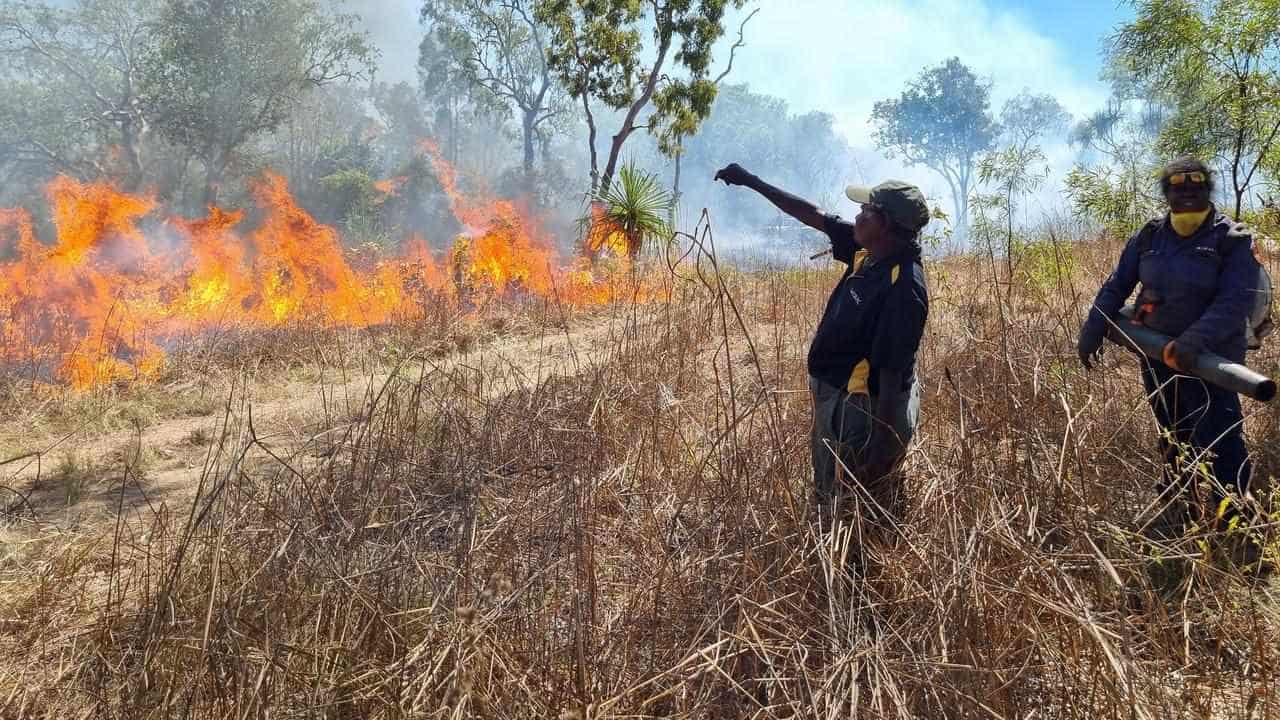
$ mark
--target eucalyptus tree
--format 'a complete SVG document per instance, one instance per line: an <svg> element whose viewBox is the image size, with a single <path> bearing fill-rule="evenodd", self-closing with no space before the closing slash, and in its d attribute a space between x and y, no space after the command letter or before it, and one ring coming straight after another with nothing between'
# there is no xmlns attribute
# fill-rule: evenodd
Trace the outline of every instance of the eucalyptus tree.
<svg viewBox="0 0 1280 720"><path fill-rule="evenodd" d="M1015 248L1014 227L1017 208L1023 197L1039 189L1049 176L1048 159L1039 143L1043 137L1061 132L1069 124L1070 116L1055 98L1047 94L1035 94L1025 90L1006 101L1000 112L997 147L989 152L978 163L978 179L993 191L985 198L987 205L997 208L1004 223L1006 260L1011 274Z"/></svg>
<svg viewBox="0 0 1280 720"><path fill-rule="evenodd" d="M1155 190L1154 175L1160 163L1155 144L1167 120L1167 112L1162 106L1149 100L1126 97L1126 89L1121 85L1118 94L1109 99L1105 107L1080 120L1069 133L1069 142L1081 152L1081 159L1065 178L1065 190L1081 213L1101 223L1113 236L1126 237L1157 212L1164 201Z"/></svg>
<svg viewBox="0 0 1280 720"><path fill-rule="evenodd" d="M377 53L364 33L356 30L356 16L332 13L321 0L169 0L159 16L154 47L149 54L147 100L157 129L172 141L190 149L205 167L203 204L214 204L228 168L249 141L279 129L298 108L308 91L334 82L355 80L370 76Z"/></svg>
<svg viewBox="0 0 1280 720"><path fill-rule="evenodd" d="M888 157L900 157L907 165L924 165L943 177L948 186L953 202L955 228L962 235L966 232L969 220L969 196L978 179L978 162L993 146L1000 128L990 112L990 83L981 80L957 58L952 58L939 65L924 69L898 97L875 102L872 114L875 141Z"/></svg>
<svg viewBox="0 0 1280 720"><path fill-rule="evenodd" d="M145 80L141 59L154 38L158 0L78 0L74 3L0 2L0 91L5 99L0 105L0 161L30 170L34 175L62 173L86 179L105 176L118 178L126 190L136 189L145 178L146 146L153 126L141 96Z"/></svg>
<svg viewBox="0 0 1280 720"><path fill-rule="evenodd" d="M625 143L638 130L646 130L657 138L664 151L669 154L678 138L692 135L709 114L716 95L716 81L710 76L714 44L724 33L724 18L728 7L741 8L747 0L652 0L643 3L632 0L535 0L536 17L550 28L549 60L552 68L571 97L581 104L588 129L592 195L606 194L616 172ZM593 101L622 114L620 124L609 143L608 154L601 170L597 147L599 128L592 106ZM640 115L652 107L647 119Z"/></svg>

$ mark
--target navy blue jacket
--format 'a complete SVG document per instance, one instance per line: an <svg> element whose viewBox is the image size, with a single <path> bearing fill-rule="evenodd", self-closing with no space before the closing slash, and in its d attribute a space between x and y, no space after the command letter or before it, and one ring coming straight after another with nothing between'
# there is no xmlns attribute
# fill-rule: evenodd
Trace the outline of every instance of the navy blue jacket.
<svg viewBox="0 0 1280 720"><path fill-rule="evenodd" d="M1107 318L1114 318L1140 281L1142 286L1138 302L1152 302L1156 310L1143 321L1148 327L1175 338L1201 352L1210 351L1236 362L1243 362L1246 349L1246 324L1257 288L1259 265L1253 253L1253 239L1244 227L1214 209L1208 219L1191 237L1183 238L1174 231L1167 217L1157 221L1148 243L1142 241L1142 230L1135 234L1126 244L1118 265L1099 291L1085 325L1084 333L1099 336L1106 330Z"/></svg>
<svg viewBox="0 0 1280 720"><path fill-rule="evenodd" d="M832 244L834 258L848 266L831 295L810 347L808 365L810 375L850 394L877 394L908 390L916 379L916 358L927 320L929 302L927 284L919 246L912 242L892 256L877 262L872 260L856 241L853 223L829 214L824 225ZM879 387L880 370L902 372L904 387L892 389Z"/></svg>

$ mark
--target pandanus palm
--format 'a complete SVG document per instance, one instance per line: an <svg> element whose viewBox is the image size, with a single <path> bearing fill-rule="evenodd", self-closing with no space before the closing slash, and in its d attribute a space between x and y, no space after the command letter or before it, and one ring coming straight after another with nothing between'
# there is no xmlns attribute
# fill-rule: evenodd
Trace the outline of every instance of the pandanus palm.
<svg viewBox="0 0 1280 720"><path fill-rule="evenodd" d="M586 250L593 256L607 247L634 260L643 249L661 247L671 239L671 233L666 218L671 215L675 202L671 192L662 186L657 176L640 169L628 162L620 170L617 177L606 192L599 195L592 204L592 213L584 221L587 232Z"/></svg>

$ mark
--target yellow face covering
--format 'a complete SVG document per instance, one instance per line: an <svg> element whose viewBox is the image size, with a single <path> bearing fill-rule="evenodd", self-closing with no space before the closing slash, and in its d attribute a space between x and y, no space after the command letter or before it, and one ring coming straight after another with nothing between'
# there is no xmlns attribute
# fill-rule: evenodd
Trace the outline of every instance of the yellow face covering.
<svg viewBox="0 0 1280 720"><path fill-rule="evenodd" d="M1202 211L1186 212L1170 212L1170 219L1173 227L1179 236L1184 237L1189 237L1200 227L1209 215L1211 208L1207 208Z"/></svg>

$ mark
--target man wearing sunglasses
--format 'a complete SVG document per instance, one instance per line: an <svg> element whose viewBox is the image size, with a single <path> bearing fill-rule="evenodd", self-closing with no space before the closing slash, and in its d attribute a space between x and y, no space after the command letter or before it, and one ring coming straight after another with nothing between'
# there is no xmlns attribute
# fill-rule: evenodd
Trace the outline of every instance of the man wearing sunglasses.
<svg viewBox="0 0 1280 720"><path fill-rule="evenodd" d="M1252 469L1243 435L1243 419L1239 395L1186 374L1201 353L1208 351L1243 364L1247 346L1246 323L1258 286L1259 268L1248 230L1216 210L1210 199L1213 185L1211 172L1202 161L1184 157L1165 166L1160 183L1169 210L1164 217L1150 222L1129 240L1115 269L1099 291L1080 334L1078 350L1082 364L1089 370L1100 357L1106 325L1117 320L1117 313L1137 284L1142 286L1135 302L1134 320L1174 339L1164 348L1163 361L1143 361L1143 381L1156 418L1163 430L1160 442L1165 464L1161 490L1180 512L1203 461L1212 458L1214 508L1227 496L1242 497L1248 490Z"/></svg>
<svg viewBox="0 0 1280 720"><path fill-rule="evenodd" d="M899 469L917 422L919 402L916 359L928 312L928 293L917 236L931 218L924 196L914 185L890 180L871 188L849 186L845 194L861 208L853 223L823 211L813 204L767 183L734 163L717 172L714 179L755 190L789 216L829 236L834 258L848 266L828 301L809 349L808 366L814 413L811 444L816 499L823 528L830 528L832 519L861 510L861 517L888 525L895 523L903 497Z"/></svg>

